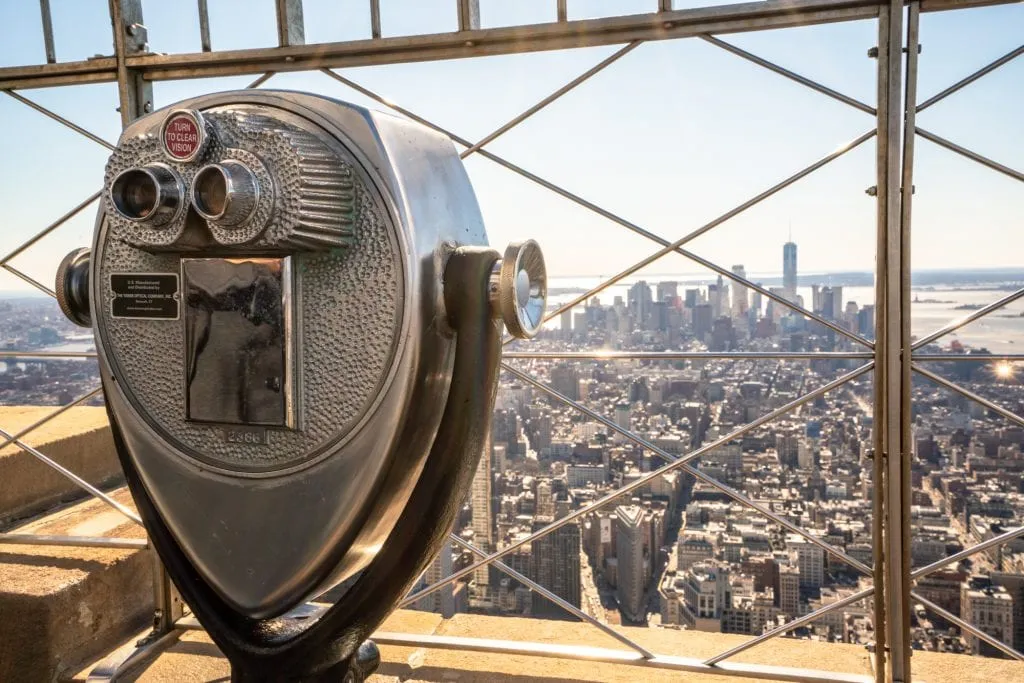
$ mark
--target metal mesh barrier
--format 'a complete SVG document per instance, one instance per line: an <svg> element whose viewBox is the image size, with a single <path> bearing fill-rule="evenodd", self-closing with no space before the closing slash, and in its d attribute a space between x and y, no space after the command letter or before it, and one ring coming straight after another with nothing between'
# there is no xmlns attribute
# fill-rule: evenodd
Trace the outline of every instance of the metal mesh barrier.
<svg viewBox="0 0 1024 683"><path fill-rule="evenodd" d="M631 652L566 647L398 634L377 634L381 643L571 657L689 671L796 680L836 680L838 674L753 667L727 661L739 653L869 598L877 638L876 677L909 681L909 613L914 602L1011 657L1024 660L1023 654L912 589L914 582L948 566L1024 535L1024 526L1008 530L973 546L913 570L909 561L909 461L911 374L923 377L1022 427L1024 418L931 369L963 357L925 351L931 343L1020 299L1024 289L1016 290L913 342L910 337L909 243L916 136L1010 178L1024 182L1024 172L915 125L915 116L1024 54L1023 44L920 103L916 98L920 13L995 4L986 0L915 0L907 5L864 0L802 0L728 4L710 8L673 8L672 2L652 0L648 13L587 19L573 19L567 0L552 0L553 22L526 26L482 28L477 0L454 1L455 32L384 37L380 1L369 0L370 39L306 45L302 3L298 0L275 0L277 47L215 52L207 0L196 5L201 52L189 54L150 53L147 41L160 39L144 25L140 0L110 0L114 55L74 62L58 62L49 0L39 1L46 64L0 68L0 91L108 150L114 145L28 97L29 89L116 81L123 125L155 108L151 87L154 81L240 75L258 76L248 87L259 87L281 72L315 71L401 115L444 134L462 147L461 156L486 160L653 244L649 254L547 313L546 320L557 319L672 253L841 337L851 350L826 352L532 351L507 345L502 367L506 375L579 413L664 462L635 480L495 551L478 547L453 533L451 541L478 559L406 597L402 606L411 605L489 565L625 645ZM680 237L662 236L494 152L491 143L581 86L652 41L687 38L701 41L872 118L864 132L823 157L796 167L788 176ZM871 584L703 661L657 654L502 561L520 549L674 471L691 476L869 578ZM876 146L877 255L875 340L865 337L769 288L690 250L686 245L872 140ZM699 458L871 373L876 456L873 475L873 562L867 563L794 523L767 504L700 470ZM530 363L547 360L619 360L850 361L861 365L684 454L674 454L535 376ZM352 67L587 47L620 44L620 48L477 140L463 136L370 89L342 70ZM744 49L721 35L851 20L876 21L878 106L870 105ZM33 431L100 393L97 387L17 432L0 430L3 446L17 445L137 524L138 515L24 441ZM150 645L164 645L180 629L197 627L184 611L164 573L157 572L158 621ZM0 259L0 267L51 297L55 292L11 263L97 201L97 191ZM147 547L145 541L112 538L60 537L6 533L0 542L133 548ZM4 350L1 358L88 358L92 354ZM1024 355L986 356L985 360L1022 361Z"/></svg>

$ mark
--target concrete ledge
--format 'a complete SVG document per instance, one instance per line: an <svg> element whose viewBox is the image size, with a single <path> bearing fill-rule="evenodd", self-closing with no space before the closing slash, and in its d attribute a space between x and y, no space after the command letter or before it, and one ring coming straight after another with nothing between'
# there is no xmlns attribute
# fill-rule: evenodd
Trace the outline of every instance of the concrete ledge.
<svg viewBox="0 0 1024 683"><path fill-rule="evenodd" d="M75 407L25 437L26 442L93 484L101 486L120 481L123 475L115 453L105 409L98 407ZM59 503L77 499L86 494L67 479L22 449L12 444L0 450L0 524L40 513ZM0 407L0 427L13 434L54 411L55 407Z"/></svg>
<svg viewBox="0 0 1024 683"><path fill-rule="evenodd" d="M638 681L664 683L686 680L701 683L735 683L739 678L714 675L694 674L575 660L418 648L382 646L382 663L372 682L417 681L476 683L551 681L634 683ZM571 644L622 650L624 646L592 627L571 622L461 615L445 621L436 614L399 610L381 627L382 631ZM735 661L865 675L871 675L871 657L862 647L777 638L738 655ZM225 681L230 672L226 662L203 632L187 632L171 649L122 680L144 683ZM915 651L913 657L914 679L934 683L983 683L1024 680L1024 664L1005 660ZM656 629L621 627L622 633L658 654L706 658L748 640L748 636ZM83 671L74 680L83 682L88 671Z"/></svg>
<svg viewBox="0 0 1024 683"><path fill-rule="evenodd" d="M154 560L150 550L128 550L0 544L0 681L51 681L115 647L131 634L145 627L152 616L152 575ZM40 520L25 524L11 531L31 534L144 538L144 530L101 502L90 500L56 512ZM114 493L115 500L133 508L126 489Z"/></svg>

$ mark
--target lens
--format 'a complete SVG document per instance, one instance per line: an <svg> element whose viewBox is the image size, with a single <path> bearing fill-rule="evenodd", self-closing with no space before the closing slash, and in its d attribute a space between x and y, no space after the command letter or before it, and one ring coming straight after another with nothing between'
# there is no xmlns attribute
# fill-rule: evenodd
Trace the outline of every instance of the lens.
<svg viewBox="0 0 1024 683"><path fill-rule="evenodd" d="M195 177L193 188L193 202L197 210L205 217L215 219L223 216L227 208L228 200L228 193L227 180L221 167L212 165L204 168Z"/></svg>
<svg viewBox="0 0 1024 683"><path fill-rule="evenodd" d="M180 182L173 170L161 164L153 164L144 167L129 169L118 175L111 184L109 195L114 208L122 217L154 227L160 227L172 220L177 213L179 206Z"/></svg>
<svg viewBox="0 0 1024 683"><path fill-rule="evenodd" d="M257 178L249 167L237 160L225 159L219 163L206 166L198 171L192 185L192 203L198 214L218 227L228 229L238 229L252 216L256 209L259 198L259 187Z"/></svg>
<svg viewBox="0 0 1024 683"><path fill-rule="evenodd" d="M133 169L120 174L114 182L111 191L111 195L116 209L125 217L135 220L142 220L150 216L157 206L159 191L156 181L147 171L140 169Z"/></svg>

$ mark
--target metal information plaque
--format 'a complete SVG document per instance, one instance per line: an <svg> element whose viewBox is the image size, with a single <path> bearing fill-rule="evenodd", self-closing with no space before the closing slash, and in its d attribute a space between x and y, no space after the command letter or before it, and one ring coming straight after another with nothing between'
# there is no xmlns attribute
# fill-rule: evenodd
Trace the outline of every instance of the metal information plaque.
<svg viewBox="0 0 1024 683"><path fill-rule="evenodd" d="M111 316L117 318L175 320L179 319L178 274L142 273L119 273L110 275L111 290L114 296L111 302Z"/></svg>

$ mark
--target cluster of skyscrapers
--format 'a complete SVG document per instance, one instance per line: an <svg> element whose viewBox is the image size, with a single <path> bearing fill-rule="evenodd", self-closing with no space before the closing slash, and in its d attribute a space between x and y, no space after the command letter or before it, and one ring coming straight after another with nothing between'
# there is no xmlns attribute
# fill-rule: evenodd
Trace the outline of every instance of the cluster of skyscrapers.
<svg viewBox="0 0 1024 683"><path fill-rule="evenodd" d="M856 360L735 360L710 358L664 361L595 358L588 360L533 360L523 366L553 390L549 393L506 377L499 389L492 434L456 532L486 552L518 546L502 559L506 565L596 618L606 622L758 634L870 586L870 579L839 558L842 553L869 566L873 561L871 379L858 380L733 439L726 438L765 413L835 379L855 365ZM636 282L609 306L594 298L561 319L561 329L544 332L531 349L552 352L586 349L657 351L832 350L846 348L846 338L740 283L719 280L703 285ZM915 386L916 423L914 461L913 560L919 567L992 535L1024 514L1024 430L1003 425L988 412L929 385ZM932 600L1018 648L1024 644L1024 546L1009 545L999 553L920 579L918 589ZM466 611L567 618L565 611L493 565L425 599L421 607L448 613ZM873 335L873 308L845 300L840 286L798 287L796 244L784 245L782 287L767 290L842 327L869 337ZM868 644L874 637L870 603L861 601L834 611L789 635ZM992 649L932 613L915 612L915 648L992 653ZM985 363L947 365L958 380L1024 405L1024 393L1014 382L993 386ZM436 561L421 581L424 586L478 558L455 545ZM711 443L718 444L692 462L702 477L678 469L651 477L660 465ZM525 544L532 534L606 496L612 500ZM580 413L562 399L578 402L606 417L613 427ZM783 526L743 501L753 501L789 524ZM613 492L643 477L647 482L616 498ZM743 265L731 271L748 283Z"/></svg>

